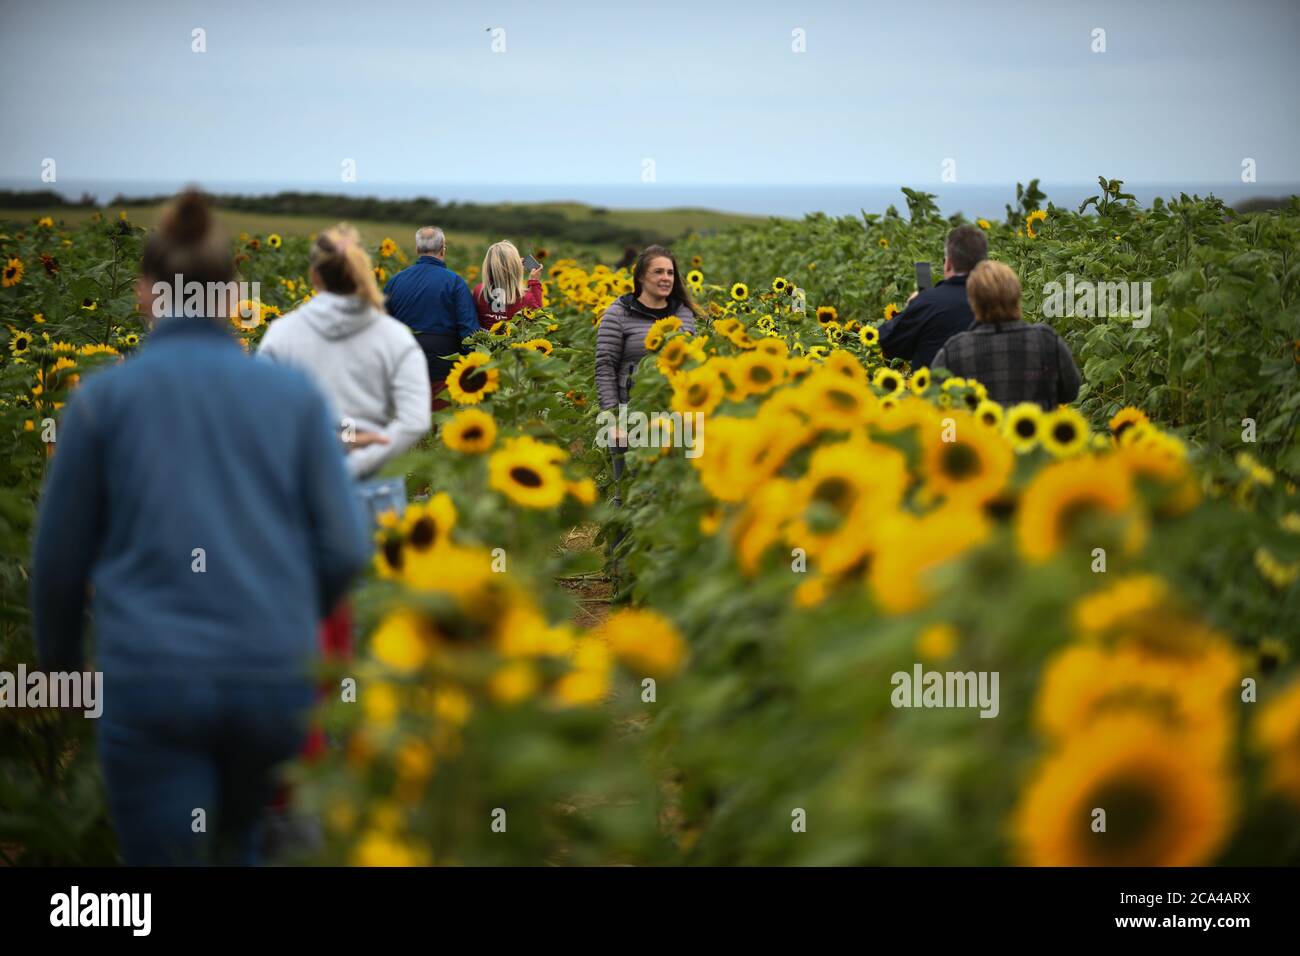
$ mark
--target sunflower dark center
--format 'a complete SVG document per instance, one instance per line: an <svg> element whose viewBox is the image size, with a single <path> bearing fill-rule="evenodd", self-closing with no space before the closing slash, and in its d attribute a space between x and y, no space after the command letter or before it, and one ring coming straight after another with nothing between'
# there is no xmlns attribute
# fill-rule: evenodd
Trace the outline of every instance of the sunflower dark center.
<svg viewBox="0 0 1300 956"><path fill-rule="evenodd" d="M412 526L409 537L410 545L418 551L427 550L433 543L436 537L437 529L436 522L430 517L426 516L421 518Z"/></svg>
<svg viewBox="0 0 1300 956"><path fill-rule="evenodd" d="M774 377L771 370L764 366L756 366L750 369L749 379L756 384L764 385L770 383Z"/></svg>
<svg viewBox="0 0 1300 956"><path fill-rule="evenodd" d="M469 441L477 441L483 439L483 432L480 426L471 426L462 433L462 440Z"/></svg>
<svg viewBox="0 0 1300 956"><path fill-rule="evenodd" d="M945 475L956 480L965 480L978 474L981 470L981 463L979 454L968 444L957 442L946 445L941 461L941 467Z"/></svg>
<svg viewBox="0 0 1300 956"><path fill-rule="evenodd" d="M393 536L385 540L382 551L385 560L389 567L398 571L402 569L404 562L401 538Z"/></svg>
<svg viewBox="0 0 1300 956"><path fill-rule="evenodd" d="M1106 780L1091 793L1086 801L1088 813L1080 817L1084 829L1079 836L1091 850L1090 856L1119 861L1140 854L1143 846L1158 838L1162 823L1168 818L1168 808L1162 806L1158 795L1151 786L1132 779ZM1092 832L1092 808L1105 810L1106 829L1103 833Z"/></svg>
<svg viewBox="0 0 1300 956"><path fill-rule="evenodd" d="M510 471L510 475L513 481L520 485L530 489L539 487L543 484L543 480L537 471L529 467L523 466L515 466Z"/></svg>
<svg viewBox="0 0 1300 956"><path fill-rule="evenodd" d="M1070 444L1077 436L1077 432L1073 424L1066 422L1060 422L1055 425L1053 429L1053 436L1056 441L1061 444L1066 445Z"/></svg>
<svg viewBox="0 0 1300 956"><path fill-rule="evenodd" d="M832 404L842 409L848 410L852 410L856 409L858 404L854 396L849 393L836 389L832 389L827 391L826 395Z"/></svg>
<svg viewBox="0 0 1300 956"><path fill-rule="evenodd" d="M488 379L487 374L480 369L476 368L461 376L460 387L463 392L470 393L480 391L486 386Z"/></svg>
<svg viewBox="0 0 1300 956"><path fill-rule="evenodd" d="M1015 424L1014 428L1015 432L1019 437L1027 439L1033 437L1036 431L1036 424L1031 418L1019 418Z"/></svg>
<svg viewBox="0 0 1300 956"><path fill-rule="evenodd" d="M688 402L693 405L698 405L704 403L708 396L708 390L706 386L697 382L689 387L687 395Z"/></svg>

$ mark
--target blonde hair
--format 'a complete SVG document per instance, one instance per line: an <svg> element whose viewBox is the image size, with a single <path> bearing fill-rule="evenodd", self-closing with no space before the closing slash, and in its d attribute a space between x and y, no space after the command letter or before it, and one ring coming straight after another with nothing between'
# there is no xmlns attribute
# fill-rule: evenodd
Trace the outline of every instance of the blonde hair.
<svg viewBox="0 0 1300 956"><path fill-rule="evenodd" d="M310 253L310 266L318 273L326 290L338 294L356 294L375 308L384 310L383 296L377 284L370 258L361 245L359 234L354 227L342 223L319 233Z"/></svg>
<svg viewBox="0 0 1300 956"><path fill-rule="evenodd" d="M505 305L511 304L522 298L526 290L522 260L517 248L510 241L501 241L489 247L484 258L481 272L482 284L481 295L494 308L498 305L492 301L490 290L501 289L505 294Z"/></svg>
<svg viewBox="0 0 1300 956"><path fill-rule="evenodd" d="M1000 262L986 260L978 263L969 273L966 284L967 296L977 322L1019 321L1022 317L1021 306L1021 285L1014 270Z"/></svg>

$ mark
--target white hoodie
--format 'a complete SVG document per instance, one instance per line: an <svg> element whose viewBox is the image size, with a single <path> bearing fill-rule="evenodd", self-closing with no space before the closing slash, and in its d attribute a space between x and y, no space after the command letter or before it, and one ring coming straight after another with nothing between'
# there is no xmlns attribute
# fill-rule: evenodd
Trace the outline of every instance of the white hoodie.
<svg viewBox="0 0 1300 956"><path fill-rule="evenodd" d="M362 446L346 455L350 474L360 479L378 470L384 463L405 451L429 431L431 422L431 397L426 358L409 327L364 302L359 296L317 291L312 299L270 324L257 350L258 355L303 370L319 385L340 421L349 420L357 431L377 432L387 437L390 443Z"/></svg>

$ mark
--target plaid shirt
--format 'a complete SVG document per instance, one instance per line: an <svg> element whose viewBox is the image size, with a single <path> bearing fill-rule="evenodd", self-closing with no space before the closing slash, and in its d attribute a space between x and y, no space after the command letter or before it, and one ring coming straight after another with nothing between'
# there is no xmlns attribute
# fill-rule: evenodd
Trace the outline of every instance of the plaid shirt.
<svg viewBox="0 0 1300 956"><path fill-rule="evenodd" d="M1081 382L1080 373L1068 348L1055 331L1045 324L1028 324L1021 321L978 323L974 329L951 336L935 356L933 366L946 368L955 375L977 380L987 388L989 398L1005 406L1027 401L1036 402L1047 411L1077 398Z"/></svg>

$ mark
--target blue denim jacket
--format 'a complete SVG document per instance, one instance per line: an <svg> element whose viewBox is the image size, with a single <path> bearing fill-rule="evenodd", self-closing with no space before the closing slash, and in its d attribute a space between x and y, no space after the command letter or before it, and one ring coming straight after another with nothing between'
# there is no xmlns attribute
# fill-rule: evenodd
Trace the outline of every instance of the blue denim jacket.
<svg viewBox="0 0 1300 956"><path fill-rule="evenodd" d="M303 672L316 657L318 624L369 558L370 545L325 401L301 372L248 358L223 327L203 318L163 318L137 355L88 378L64 409L36 526L31 599L41 664L57 670L82 668L83 616L91 584L97 665L108 676L188 674L274 677Z"/></svg>

